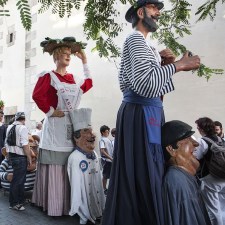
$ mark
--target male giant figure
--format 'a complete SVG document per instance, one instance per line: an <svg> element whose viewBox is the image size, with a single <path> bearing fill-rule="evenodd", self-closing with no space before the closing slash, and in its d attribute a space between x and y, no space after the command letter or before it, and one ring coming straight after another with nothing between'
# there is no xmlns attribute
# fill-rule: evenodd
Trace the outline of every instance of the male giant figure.
<svg viewBox="0 0 225 225"><path fill-rule="evenodd" d="M73 136L75 143L75 148L69 157L68 162L68 173L71 186L71 208L69 213L72 217L72 215L78 214L80 218L80 224L94 224L98 218L102 216L105 200L102 183L99 160L97 155L94 150L95 146L95 137L90 126L91 116L91 109L85 108L81 108L73 111L71 115L73 124L74 132Z"/></svg>
<svg viewBox="0 0 225 225"><path fill-rule="evenodd" d="M164 148L164 154L168 168L164 178L163 189L163 200L165 217L166 225L209 225L211 224L204 204L200 192L200 187L195 177L196 171L200 164L193 154L195 148L199 144L191 137L193 133L192 127L182 121L174 120L164 124L162 128L162 145Z"/></svg>

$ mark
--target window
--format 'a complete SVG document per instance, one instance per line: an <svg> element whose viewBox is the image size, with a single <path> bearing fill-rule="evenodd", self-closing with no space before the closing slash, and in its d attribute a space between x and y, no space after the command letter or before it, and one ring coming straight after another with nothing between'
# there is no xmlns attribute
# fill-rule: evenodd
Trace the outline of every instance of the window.
<svg viewBox="0 0 225 225"><path fill-rule="evenodd" d="M15 40L14 39L13 33L10 33L9 36L9 43L11 43Z"/></svg>
<svg viewBox="0 0 225 225"><path fill-rule="evenodd" d="M9 125L9 122L13 120L14 120L15 115L4 115L4 123L7 125Z"/></svg>
<svg viewBox="0 0 225 225"><path fill-rule="evenodd" d="M8 30L7 41L7 46L9 47L15 44L16 34L16 32L14 31L9 31L13 29L11 29Z"/></svg>
<svg viewBox="0 0 225 225"><path fill-rule="evenodd" d="M25 68L31 67L30 66L30 59L26 59L25 62Z"/></svg>

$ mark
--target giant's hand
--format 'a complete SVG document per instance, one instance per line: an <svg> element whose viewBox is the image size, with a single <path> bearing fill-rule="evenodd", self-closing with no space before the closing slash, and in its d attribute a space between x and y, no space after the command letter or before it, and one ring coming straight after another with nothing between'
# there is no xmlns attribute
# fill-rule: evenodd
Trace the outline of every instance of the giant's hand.
<svg viewBox="0 0 225 225"><path fill-rule="evenodd" d="M7 181L11 182L13 178L13 173L8 173L7 177Z"/></svg>
<svg viewBox="0 0 225 225"><path fill-rule="evenodd" d="M75 55L82 60L82 63L85 64L87 63L87 58L85 53L84 50L80 49L82 50L80 52L76 52Z"/></svg>
<svg viewBox="0 0 225 225"><path fill-rule="evenodd" d="M163 66L174 62L176 57L171 50L167 48L168 49L165 49L159 52L160 55L162 59L161 65Z"/></svg>
<svg viewBox="0 0 225 225"><path fill-rule="evenodd" d="M64 117L65 116L64 112L56 109L55 111L54 109L53 115L52 113L51 117Z"/></svg>
<svg viewBox="0 0 225 225"><path fill-rule="evenodd" d="M176 72L183 71L188 71L198 69L200 66L200 59L198 55L192 56L188 57L189 52L186 52L181 59L175 62L174 64L176 67Z"/></svg>

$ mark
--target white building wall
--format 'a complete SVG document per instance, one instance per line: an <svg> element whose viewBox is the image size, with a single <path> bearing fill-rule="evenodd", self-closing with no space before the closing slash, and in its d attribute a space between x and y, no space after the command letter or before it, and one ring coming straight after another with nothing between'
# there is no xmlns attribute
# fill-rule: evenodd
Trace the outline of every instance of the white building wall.
<svg viewBox="0 0 225 225"><path fill-rule="evenodd" d="M23 110L24 106L24 96L25 92L24 87L25 77L25 73L24 69L25 65L25 54L24 50L25 46L25 32L20 21L20 18L16 10L14 1L9 1L8 6L6 6L10 8L10 14L14 16L6 18L0 17L1 22L0 23L0 32L2 33L2 37L0 40L0 45L2 49L2 53L0 53L0 85L1 99L5 101L6 106L18 106L17 110ZM12 34L13 42L9 44L9 35Z"/></svg>
<svg viewBox="0 0 225 225"><path fill-rule="evenodd" d="M82 11L75 11L70 18L59 19L56 15L51 15L50 11L46 13L37 15L38 6L36 0L32 0L32 12L34 23L30 32L25 32L21 25L18 13L14 13L14 6L10 4L11 18L6 18L7 22L0 26L4 31L4 38L0 40L0 47L5 41L5 37L8 26L15 23L16 31L16 41L15 45L7 48L4 43L4 53L0 55L0 61L3 60L3 66L0 70L0 76L1 98L6 101L6 106L17 106L24 109L30 118L28 125L32 127L36 121L43 119L44 115L36 106L31 97L32 92L37 79L37 74L44 70L50 70L56 68L52 59L47 53L43 54L39 44L45 37L56 38L61 38L67 36L75 36L77 40L87 42L83 33L82 24L85 18ZM166 120L179 119L189 123L195 128L194 121L198 118L204 116L212 117L212 119L221 121L225 125L225 107L223 100L225 93L224 83L225 79L224 75L213 76L207 83L206 78L200 78L190 72L174 74L175 91L166 95L164 99L164 107L166 116ZM118 70L114 62L110 62L100 58L96 53L90 52L94 45L93 41L88 41L88 45L86 51L89 66L93 77L94 87L87 93L82 98L80 107L91 107L93 110L93 123L95 132L99 135L99 127L104 124L112 128L115 127L117 112L121 102L122 98L117 79ZM218 6L216 18L214 22L209 21L203 22L193 25L192 30L193 34L182 41L189 49L195 53L200 55L203 63L212 67L225 69L224 61L225 49L225 30L223 29L225 20L225 4ZM79 59L73 57L68 71L73 73L77 79L82 78L82 65ZM122 47L125 38L132 30L129 24L115 41ZM124 15L129 6L121 6L121 17L119 20L124 21ZM25 68L25 46L26 48L26 60L28 60ZM191 1L195 3L192 8L196 11L195 1ZM163 46L158 46L159 50L163 49ZM11 90L12 85L17 88ZM115 63L119 66L119 60Z"/></svg>

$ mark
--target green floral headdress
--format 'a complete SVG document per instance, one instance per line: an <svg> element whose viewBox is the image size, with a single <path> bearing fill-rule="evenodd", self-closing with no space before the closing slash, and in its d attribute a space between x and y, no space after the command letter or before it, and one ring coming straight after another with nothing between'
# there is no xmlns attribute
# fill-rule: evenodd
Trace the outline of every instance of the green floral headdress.
<svg viewBox="0 0 225 225"><path fill-rule="evenodd" d="M46 37L45 40L40 43L40 46L43 47L43 52L48 52L51 56L56 48L63 47L69 47L71 49L71 53L73 53L80 52L83 48L84 50L87 44L82 42L77 42L75 38L73 37L66 37L62 39L52 39L48 37Z"/></svg>

